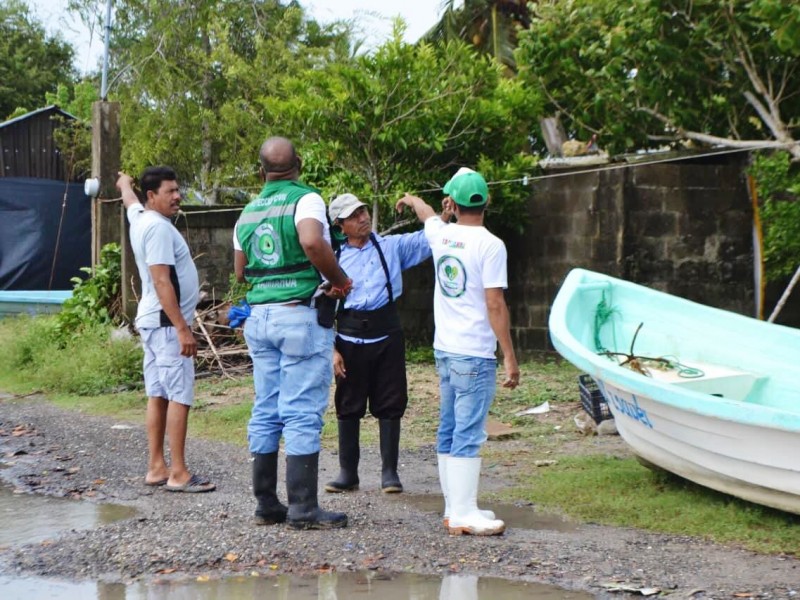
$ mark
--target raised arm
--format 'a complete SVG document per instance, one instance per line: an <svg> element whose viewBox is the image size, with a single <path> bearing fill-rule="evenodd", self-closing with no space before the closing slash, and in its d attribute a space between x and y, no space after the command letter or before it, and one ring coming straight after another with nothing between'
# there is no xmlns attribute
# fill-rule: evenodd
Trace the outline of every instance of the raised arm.
<svg viewBox="0 0 800 600"><path fill-rule="evenodd" d="M126 210L132 205L140 203L138 198L133 188L133 178L123 172L119 172L117 181L116 182L116 187L120 190L124 207Z"/></svg>

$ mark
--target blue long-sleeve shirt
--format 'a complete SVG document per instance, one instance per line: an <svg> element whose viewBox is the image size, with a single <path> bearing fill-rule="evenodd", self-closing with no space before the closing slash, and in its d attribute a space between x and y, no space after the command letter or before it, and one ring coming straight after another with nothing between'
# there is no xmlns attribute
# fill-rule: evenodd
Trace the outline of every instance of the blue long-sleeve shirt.
<svg viewBox="0 0 800 600"><path fill-rule="evenodd" d="M369 239L362 248L351 246L346 242L342 245L339 264L355 284L345 300L344 308L359 310L375 310L385 305L389 300L386 284L387 279L376 248ZM382 250L388 267L393 294L395 301L403 292L402 271L419 264L431 256L431 250L423 230L414 233L391 235L384 237L374 234ZM363 341L349 336L340 336L344 339L351 341Z"/></svg>

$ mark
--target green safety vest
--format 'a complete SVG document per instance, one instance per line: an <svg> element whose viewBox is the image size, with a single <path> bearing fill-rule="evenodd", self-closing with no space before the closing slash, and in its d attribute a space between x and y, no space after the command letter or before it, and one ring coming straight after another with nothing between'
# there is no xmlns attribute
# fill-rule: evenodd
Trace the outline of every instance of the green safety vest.
<svg viewBox="0 0 800 600"><path fill-rule="evenodd" d="M240 246L247 259L245 278L252 286L246 297L250 304L276 303L308 299L313 295L321 280L320 274L308 259L300 243L294 220L297 204L302 197L317 190L297 181L280 180L267 182L259 196L245 207L237 223L237 235Z"/></svg>

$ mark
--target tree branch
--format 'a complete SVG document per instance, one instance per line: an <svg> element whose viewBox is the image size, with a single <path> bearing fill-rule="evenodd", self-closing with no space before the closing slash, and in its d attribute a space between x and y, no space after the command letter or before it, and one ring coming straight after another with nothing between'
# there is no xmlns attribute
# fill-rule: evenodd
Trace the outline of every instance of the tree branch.
<svg viewBox="0 0 800 600"><path fill-rule="evenodd" d="M677 136L709 144L715 144L735 148L784 148L790 152L795 160L800 160L800 143L791 139L785 140L770 141L766 140L738 140L716 136L684 129L676 124L668 117L652 109L641 106L638 110L652 116L663 123L666 126L674 130Z"/></svg>

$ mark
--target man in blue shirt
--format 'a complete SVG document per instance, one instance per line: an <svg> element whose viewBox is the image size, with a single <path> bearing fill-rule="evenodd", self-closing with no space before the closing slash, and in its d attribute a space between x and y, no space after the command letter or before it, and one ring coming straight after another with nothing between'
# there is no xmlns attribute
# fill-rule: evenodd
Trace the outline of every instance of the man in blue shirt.
<svg viewBox="0 0 800 600"><path fill-rule="evenodd" d="M334 372L336 379L335 404L338 422L340 472L337 478L324 486L326 491L336 493L359 489L358 475L360 419L365 416L368 404L370 413L379 420L380 446L382 463L381 488L384 493L400 493L403 489L397 473L401 419L408 403L404 338L395 302L403 292L402 271L419 264L432 255L424 231L383 237L372 232L371 218L367 206L352 194L343 194L333 200L327 210L333 228L338 227L346 239L340 247L339 264L356 283L337 314L337 331L334 356Z"/></svg>

